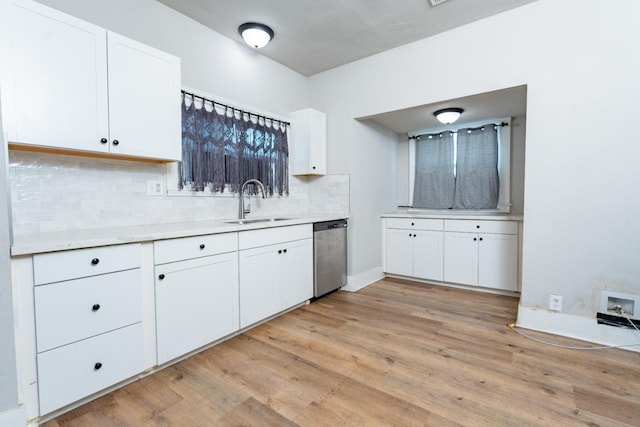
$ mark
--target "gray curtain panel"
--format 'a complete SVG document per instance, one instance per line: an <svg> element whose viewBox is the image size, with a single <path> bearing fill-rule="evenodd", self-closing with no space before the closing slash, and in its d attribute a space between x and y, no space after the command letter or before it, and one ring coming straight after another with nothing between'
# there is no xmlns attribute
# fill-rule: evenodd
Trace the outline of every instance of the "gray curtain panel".
<svg viewBox="0 0 640 427"><path fill-rule="evenodd" d="M448 131L440 134L422 135L416 139L416 165L414 189L413 207L429 209L448 209L453 206L454 188L454 181L453 168L454 164L453 133Z"/></svg>
<svg viewBox="0 0 640 427"><path fill-rule="evenodd" d="M493 209L497 208L499 187L498 166L498 131L496 126L491 123L480 128L472 129L459 129L457 136L457 160L455 193L453 205L454 209Z"/></svg>

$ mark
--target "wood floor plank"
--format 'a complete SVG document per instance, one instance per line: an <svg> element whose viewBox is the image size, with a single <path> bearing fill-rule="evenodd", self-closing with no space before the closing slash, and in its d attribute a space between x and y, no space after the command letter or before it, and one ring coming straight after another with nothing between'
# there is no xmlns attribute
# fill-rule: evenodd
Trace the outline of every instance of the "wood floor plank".
<svg viewBox="0 0 640 427"><path fill-rule="evenodd" d="M515 320L518 302L516 298L386 278L355 293L337 292L256 327L203 352L49 421L47 427L108 426L410 426L640 426L640 353L616 349L583 352L552 347L521 337L505 325ZM586 345L578 341L527 330L534 336L559 343Z"/></svg>

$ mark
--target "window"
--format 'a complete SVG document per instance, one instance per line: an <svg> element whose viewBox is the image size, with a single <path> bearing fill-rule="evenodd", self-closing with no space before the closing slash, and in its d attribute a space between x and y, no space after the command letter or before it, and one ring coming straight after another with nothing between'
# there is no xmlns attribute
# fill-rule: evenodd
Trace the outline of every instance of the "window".
<svg viewBox="0 0 640 427"><path fill-rule="evenodd" d="M410 146L410 161L412 165L410 188L413 198L412 207L416 209L479 210L496 210L502 212L510 212L509 180L510 146L509 118L493 123L473 125L457 130L446 130L415 135Z"/></svg>
<svg viewBox="0 0 640 427"><path fill-rule="evenodd" d="M191 94L183 92L182 113L182 146L183 158L178 167L179 182L177 188L198 191L209 190L214 193L238 193L243 182L251 178L261 180L269 194L288 195L288 142L287 123L241 110Z"/></svg>

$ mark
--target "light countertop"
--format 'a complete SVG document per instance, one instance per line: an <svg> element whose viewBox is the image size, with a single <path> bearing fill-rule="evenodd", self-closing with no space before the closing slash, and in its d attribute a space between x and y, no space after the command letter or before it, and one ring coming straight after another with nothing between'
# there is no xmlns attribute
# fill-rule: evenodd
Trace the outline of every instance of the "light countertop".
<svg viewBox="0 0 640 427"><path fill-rule="evenodd" d="M339 215L335 214L312 217L305 217L285 219L276 221L251 222L242 224L230 223L234 219L228 219L205 221L131 226L86 230L75 230L37 233L14 236L14 242L11 248L11 255L16 256L73 249L150 241L202 235L242 231L296 225L348 218L349 214ZM254 218L246 218L250 220Z"/></svg>
<svg viewBox="0 0 640 427"><path fill-rule="evenodd" d="M441 212L411 211L406 209L402 209L395 212L385 213L380 216L383 218L416 218L439 219L456 219L479 220L494 220L523 221L523 215L493 212L471 212L467 213L463 212L449 212L445 211Z"/></svg>

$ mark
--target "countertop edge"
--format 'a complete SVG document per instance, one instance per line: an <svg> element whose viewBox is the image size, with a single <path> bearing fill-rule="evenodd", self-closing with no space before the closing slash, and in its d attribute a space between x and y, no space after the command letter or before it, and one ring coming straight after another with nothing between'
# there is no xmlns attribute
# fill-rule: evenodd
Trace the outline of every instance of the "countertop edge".
<svg viewBox="0 0 640 427"><path fill-rule="evenodd" d="M350 218L349 214L324 215L294 218L272 222L267 221L245 224L239 224L225 223L231 219L178 223L156 224L88 230L76 230L36 233L14 236L14 242L11 248L11 256L17 257L49 252L133 243L138 243L202 235L217 234L307 224L318 222Z"/></svg>
<svg viewBox="0 0 640 427"><path fill-rule="evenodd" d="M403 218L446 219L479 220L488 220L523 221L523 215L493 213L481 214L454 214L440 213L442 214L435 213L431 214L421 213L399 213L384 213L379 216L382 218Z"/></svg>

